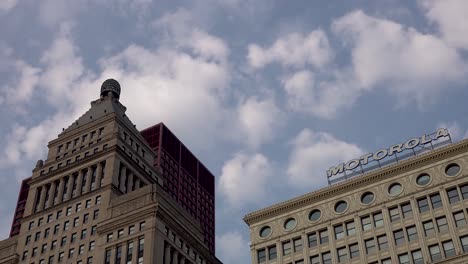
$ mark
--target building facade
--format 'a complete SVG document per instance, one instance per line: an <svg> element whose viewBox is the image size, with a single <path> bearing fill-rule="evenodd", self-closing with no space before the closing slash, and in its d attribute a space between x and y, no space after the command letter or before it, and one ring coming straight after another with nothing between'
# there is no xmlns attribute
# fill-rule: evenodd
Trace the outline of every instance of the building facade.
<svg viewBox="0 0 468 264"><path fill-rule="evenodd" d="M164 182L164 188L190 215L198 220L202 227L204 235L204 241L214 255L215 249L215 197L214 184L215 180L214 176L167 127L162 122L156 125L141 131L142 135L156 154L154 161L154 165L160 172Z"/></svg>
<svg viewBox="0 0 468 264"><path fill-rule="evenodd" d="M153 166L155 154L125 113L126 109L120 102L120 85L113 79L104 82L101 88L101 97L91 103L91 108L55 139L49 142L47 159L38 161L28 182L29 189L22 217L19 233L11 238L0 242L0 263L33 263L37 264L64 263L88 264L95 263L147 263L176 264L199 263L205 264L220 263L204 243L202 228L194 218L188 214L168 195L163 190L163 181L160 174Z"/></svg>
<svg viewBox="0 0 468 264"><path fill-rule="evenodd" d="M21 184L20 189L18 196L17 204L15 209L15 213L13 219L10 233L10 237L18 235L21 227L21 221L24 214L26 204L28 196L29 190L29 182L32 178L27 178L23 180Z"/></svg>
<svg viewBox="0 0 468 264"><path fill-rule="evenodd" d="M279 264L321 264L344 263L395 264L455 263L468 263L468 176L468 139L419 155L397 163L266 208L247 214L244 219L250 229L252 263Z"/></svg>

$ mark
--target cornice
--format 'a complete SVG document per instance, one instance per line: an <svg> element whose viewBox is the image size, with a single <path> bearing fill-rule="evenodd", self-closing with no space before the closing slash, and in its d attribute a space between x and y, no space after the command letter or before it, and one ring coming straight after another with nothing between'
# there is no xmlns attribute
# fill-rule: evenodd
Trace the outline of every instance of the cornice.
<svg viewBox="0 0 468 264"><path fill-rule="evenodd" d="M366 173L344 181L300 196L253 212L246 215L243 220L249 225L279 215L283 213L309 205L317 202L346 192L357 187L368 185L386 178L392 176L416 169L431 162L436 162L463 152L468 151L468 138L457 143L442 147L433 151L409 158L400 162L378 170Z"/></svg>

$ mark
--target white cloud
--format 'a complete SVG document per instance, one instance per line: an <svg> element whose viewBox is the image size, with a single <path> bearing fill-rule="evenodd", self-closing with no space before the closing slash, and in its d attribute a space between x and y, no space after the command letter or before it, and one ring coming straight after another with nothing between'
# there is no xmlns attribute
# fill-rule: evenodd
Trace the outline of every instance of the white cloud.
<svg viewBox="0 0 468 264"><path fill-rule="evenodd" d="M454 86L448 84L464 80L467 70L467 66L457 51L449 46L442 40L432 35L420 33L415 28L407 28L393 21L371 17L360 11L354 11L334 21L332 27L337 36L351 44L352 68L355 77L349 83L355 83L361 89L373 89L384 83L390 93L397 95L399 100L404 103L415 101L422 107L429 102L434 101L438 94L443 90Z"/></svg>
<svg viewBox="0 0 468 264"><path fill-rule="evenodd" d="M249 45L248 50L248 60L251 66L255 68L261 68L271 63L279 63L285 66L290 66L299 68L310 65L320 68L329 62L332 56L332 52L326 34L321 30L315 30L306 35L299 33L292 33L284 37L277 39L271 47L267 48L263 48L258 45L254 44Z"/></svg>
<svg viewBox="0 0 468 264"><path fill-rule="evenodd" d="M287 172L289 183L296 188L306 189L322 187L326 186L327 182L326 170L330 167L340 163L344 162L360 156L364 151L355 144L345 142L335 138L330 134L322 132L315 132L309 129L303 129L292 142L293 148L289 158L289 162Z"/></svg>
<svg viewBox="0 0 468 264"><path fill-rule="evenodd" d="M459 48L468 49L468 18L467 14L468 10L468 1L464 0L446 0L442 1L432 0L419 0L420 4L424 7L428 19L437 24L439 30L444 40L454 47Z"/></svg>
<svg viewBox="0 0 468 264"><path fill-rule="evenodd" d="M231 231L233 232L228 232L216 237L217 249L217 254L218 258L222 260L224 264L231 264L246 263L246 261L250 261L250 253L249 255L250 250L248 244L250 243L237 231Z"/></svg>
<svg viewBox="0 0 468 264"><path fill-rule="evenodd" d="M273 139L276 134L276 132L283 122L283 114L280 109L276 105L272 98L261 100L255 97L250 97L241 104L238 109L238 113L240 125L239 128L242 129L246 137L246 142L250 147L256 148L262 144L268 142Z"/></svg>
<svg viewBox="0 0 468 264"><path fill-rule="evenodd" d="M272 167L270 162L264 155L257 153L253 154L237 153L233 158L225 162L224 166L223 166L218 188L221 194L226 198L228 203L234 207L239 208L247 204L255 204L262 201L266 195L266 189L263 187L268 185L268 182L271 182L272 174Z"/></svg>
<svg viewBox="0 0 468 264"><path fill-rule="evenodd" d="M21 102L30 101L34 91L35 86L38 84L39 80L38 73L39 75L40 69L36 68L22 61L16 61L14 64L15 71L17 72L19 76L15 82L16 86L13 87L9 86L3 87L2 91L5 102L11 104L15 104Z"/></svg>
<svg viewBox="0 0 468 264"><path fill-rule="evenodd" d="M7 11L8 11L17 5L18 1L19 0L1 0L0 3L0 10Z"/></svg>

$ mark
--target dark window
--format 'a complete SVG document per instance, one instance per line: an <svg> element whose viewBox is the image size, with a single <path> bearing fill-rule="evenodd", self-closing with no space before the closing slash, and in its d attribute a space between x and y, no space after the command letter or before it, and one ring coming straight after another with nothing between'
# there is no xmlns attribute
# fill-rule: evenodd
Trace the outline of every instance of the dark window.
<svg viewBox="0 0 468 264"><path fill-rule="evenodd" d="M434 224L433 224L432 220L428 220L430 221L423 222L424 232L425 230L425 236L429 236L434 234L435 232L434 228Z"/></svg>
<svg viewBox="0 0 468 264"><path fill-rule="evenodd" d="M126 259L127 263L132 263L133 253L133 242L131 241L127 243L127 248Z"/></svg>
<svg viewBox="0 0 468 264"><path fill-rule="evenodd" d="M452 240L450 240L442 243L444 249L445 257L448 258L454 256L455 254L454 244L453 244Z"/></svg>
<svg viewBox="0 0 468 264"><path fill-rule="evenodd" d="M331 255L331 253L329 252L325 252L327 253L323 253L322 256L322 263L325 264L332 264Z"/></svg>
<svg viewBox="0 0 468 264"><path fill-rule="evenodd" d="M258 250L257 253L257 257L258 263L262 263L266 261L266 254L265 249L260 249L262 250Z"/></svg>
<svg viewBox="0 0 468 264"><path fill-rule="evenodd" d="M268 248L269 260L273 260L277 258L277 252L276 245L274 246L272 246Z"/></svg>
<svg viewBox="0 0 468 264"><path fill-rule="evenodd" d="M365 241L366 253L369 254L375 253L375 242L373 238L370 239L366 240Z"/></svg>
<svg viewBox="0 0 468 264"><path fill-rule="evenodd" d="M340 239L345 237L344 228L343 230L343 225L338 225L334 227L335 237L336 239Z"/></svg>
<svg viewBox="0 0 468 264"><path fill-rule="evenodd" d="M328 243L329 239L328 236L328 232L326 228L325 230L323 230L319 231L320 243L321 244L323 244Z"/></svg>
<svg viewBox="0 0 468 264"><path fill-rule="evenodd" d="M377 212L379 213L374 213L373 216L374 220L374 224L376 228L384 225L383 216L381 212Z"/></svg>
<svg viewBox="0 0 468 264"><path fill-rule="evenodd" d="M350 256L351 259L356 258L360 257L359 256L359 248L357 243L355 244L353 244L349 246Z"/></svg>
<svg viewBox="0 0 468 264"><path fill-rule="evenodd" d="M370 230L372 226L370 216L366 216L361 218L362 227L363 231L365 231Z"/></svg>
<svg viewBox="0 0 468 264"><path fill-rule="evenodd" d="M316 246L317 244L317 236L315 232L314 233L308 234L308 240L309 248L312 247Z"/></svg>
<svg viewBox="0 0 468 264"><path fill-rule="evenodd" d="M433 245L429 246L429 251L431 256L431 260L435 262L436 261L441 260L442 258L441 252L438 244Z"/></svg>
<svg viewBox="0 0 468 264"><path fill-rule="evenodd" d="M457 227L460 227L466 225L466 223L465 216L463 211L458 211L460 212L457 212L453 214L455 222Z"/></svg>
<svg viewBox="0 0 468 264"><path fill-rule="evenodd" d="M379 246L380 251L381 250L389 248L388 247L388 240L386 235L380 235L382 236L378 236L377 238Z"/></svg>
<svg viewBox="0 0 468 264"><path fill-rule="evenodd" d="M349 221L351 222L347 222L346 225L347 235L350 236L355 234L355 225L354 221Z"/></svg>
<svg viewBox="0 0 468 264"><path fill-rule="evenodd" d="M105 264L110 264L111 262L111 249L106 249L105 256Z"/></svg>
<svg viewBox="0 0 468 264"><path fill-rule="evenodd" d="M294 248L294 252L298 252L302 251L303 246L302 239L303 238L296 238L298 239L294 239L293 242Z"/></svg>
<svg viewBox="0 0 468 264"><path fill-rule="evenodd" d="M346 247L340 247L342 248L338 248L337 251L338 258L338 262L344 262L348 260L347 252Z"/></svg>
<svg viewBox="0 0 468 264"><path fill-rule="evenodd" d="M413 241L418 239L418 236L417 231L415 226L409 226L411 227L407 227L406 230L408 238L408 241Z"/></svg>
<svg viewBox="0 0 468 264"><path fill-rule="evenodd" d="M424 264L424 261L422 253L420 249L414 251L412 251L412 254L413 264Z"/></svg>
<svg viewBox="0 0 468 264"><path fill-rule="evenodd" d="M440 232L448 231L448 223L446 217L439 217L441 218L437 218L436 220L439 232Z"/></svg>
<svg viewBox="0 0 468 264"><path fill-rule="evenodd" d="M410 262L408 253L406 253L398 255L399 264L409 264Z"/></svg>
<svg viewBox="0 0 468 264"><path fill-rule="evenodd" d="M425 213L423 212L429 211L429 206L428 201L426 197L422 198L421 198L417 200L419 211L421 213Z"/></svg>
<svg viewBox="0 0 468 264"><path fill-rule="evenodd" d="M441 198L439 193L437 193L432 195L431 194L430 198L433 209L439 208L442 207L442 203Z"/></svg>
<svg viewBox="0 0 468 264"><path fill-rule="evenodd" d="M468 253L468 235L466 236L460 237L460 241L463 248L463 252Z"/></svg>
<svg viewBox="0 0 468 264"><path fill-rule="evenodd" d="M291 242L289 241L285 242L282 243L283 249L283 256L286 256L291 254Z"/></svg>
<svg viewBox="0 0 468 264"><path fill-rule="evenodd" d="M393 232L394 236L395 243L397 246L403 244L405 242L403 230L398 230Z"/></svg>
<svg viewBox="0 0 468 264"><path fill-rule="evenodd" d="M449 189L448 188L447 193L449 200L450 203L454 203L459 201L460 200L458 192L459 191L455 188L451 188L453 189Z"/></svg>
<svg viewBox="0 0 468 264"><path fill-rule="evenodd" d="M462 195L463 199L468 199L468 184L460 186L460 188Z"/></svg>
<svg viewBox="0 0 468 264"><path fill-rule="evenodd" d="M396 221L400 219L399 211L398 207L392 207L394 208L389 208L389 212L391 221L392 222Z"/></svg>

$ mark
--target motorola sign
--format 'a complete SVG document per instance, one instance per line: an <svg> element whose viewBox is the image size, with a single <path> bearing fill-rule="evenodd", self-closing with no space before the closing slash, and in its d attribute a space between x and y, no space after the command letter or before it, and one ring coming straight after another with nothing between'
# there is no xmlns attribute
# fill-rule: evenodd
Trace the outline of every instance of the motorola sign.
<svg viewBox="0 0 468 264"><path fill-rule="evenodd" d="M354 171L357 167L365 165L372 161L379 161L389 156L395 155L404 151L405 150L412 150L418 146L423 146L427 144L431 143L442 137L450 137L450 136L446 128L440 128L434 133L430 135L425 135L425 134L420 137L412 138L407 141L406 142L394 145L387 149L381 149L373 153L367 154L359 158L351 160L346 163L339 164L338 166L332 167L327 170L327 175L329 178L338 174L343 173L347 171Z"/></svg>

